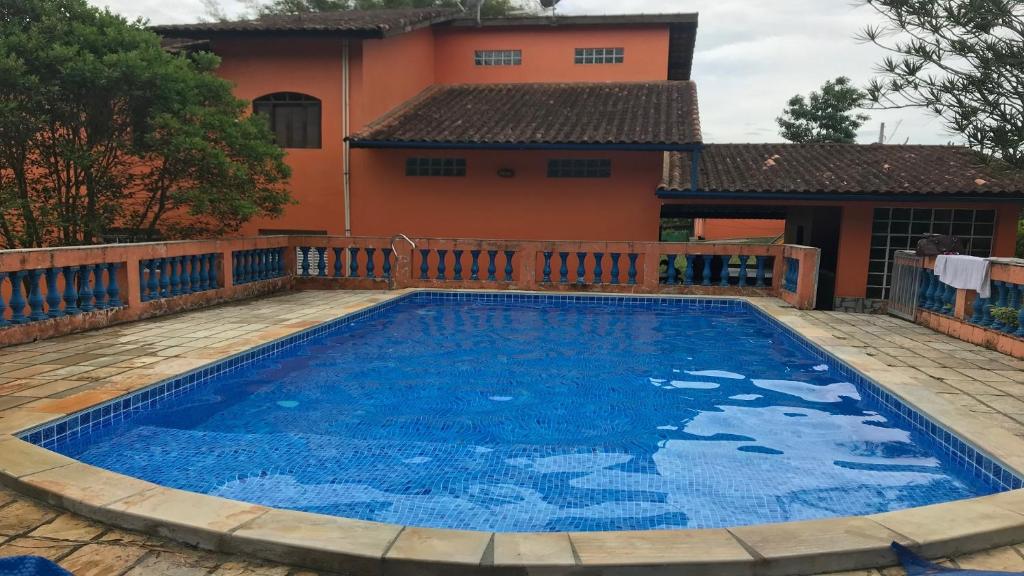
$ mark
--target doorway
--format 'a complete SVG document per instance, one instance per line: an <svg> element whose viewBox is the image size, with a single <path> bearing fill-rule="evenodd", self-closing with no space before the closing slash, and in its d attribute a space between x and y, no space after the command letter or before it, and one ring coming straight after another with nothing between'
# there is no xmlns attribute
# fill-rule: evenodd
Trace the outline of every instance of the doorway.
<svg viewBox="0 0 1024 576"><path fill-rule="evenodd" d="M830 310L834 308L836 278L839 249L839 240L842 212L842 207L791 207L787 216L785 237L787 243L816 247L820 250L820 260L816 310Z"/></svg>

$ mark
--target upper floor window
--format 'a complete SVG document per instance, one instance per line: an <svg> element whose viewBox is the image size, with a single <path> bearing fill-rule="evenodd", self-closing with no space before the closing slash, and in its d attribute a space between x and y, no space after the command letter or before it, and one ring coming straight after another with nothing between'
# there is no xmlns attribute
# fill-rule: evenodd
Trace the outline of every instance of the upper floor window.
<svg viewBox="0 0 1024 576"><path fill-rule="evenodd" d="M466 160L462 158L436 158L414 157L406 160L406 176L433 176L462 177L466 176Z"/></svg>
<svg viewBox="0 0 1024 576"><path fill-rule="evenodd" d="M609 178L611 175L611 160L607 159L551 159L548 164L548 178Z"/></svg>
<svg viewBox="0 0 1024 576"><path fill-rule="evenodd" d="M522 54L521 50L477 50L475 53L475 66L513 66L522 64Z"/></svg>
<svg viewBox="0 0 1024 576"><path fill-rule="evenodd" d="M575 64L620 64L624 62L624 48L577 48L575 51Z"/></svg>
<svg viewBox="0 0 1024 576"><path fill-rule="evenodd" d="M280 92L263 96L254 100L254 113L266 116L270 127L274 133L276 143L283 148L321 148L321 100L304 94L285 92Z"/></svg>

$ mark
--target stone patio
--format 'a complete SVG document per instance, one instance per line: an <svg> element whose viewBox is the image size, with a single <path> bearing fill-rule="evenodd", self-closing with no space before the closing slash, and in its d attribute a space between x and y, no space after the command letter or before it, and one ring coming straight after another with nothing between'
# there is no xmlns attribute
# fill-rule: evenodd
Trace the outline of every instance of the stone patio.
<svg viewBox="0 0 1024 576"><path fill-rule="evenodd" d="M0 350L0 434L8 434L96 404L213 361L404 293L320 291L291 293L113 327ZM977 416L1024 439L1024 362L889 317L794 310L772 299L764 305L774 309L779 318L857 367L899 376L902 382L941 397L957 407L957 417ZM5 489L0 489L0 556L34 554L57 560L79 576L132 574L307 575L315 572L261 563L193 549L159 538L118 530L51 507ZM1024 547L1008 547L951 560L952 566L1001 570L1024 570ZM855 572L864 575L900 575L897 569Z"/></svg>

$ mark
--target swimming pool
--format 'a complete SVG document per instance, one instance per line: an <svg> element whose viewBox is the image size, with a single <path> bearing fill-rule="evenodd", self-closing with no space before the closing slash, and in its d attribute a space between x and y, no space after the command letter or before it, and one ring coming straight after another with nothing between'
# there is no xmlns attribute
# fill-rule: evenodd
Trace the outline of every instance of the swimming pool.
<svg viewBox="0 0 1024 576"><path fill-rule="evenodd" d="M980 455L809 345L743 301L499 294L419 293L315 330L307 334L26 434L27 439L88 463L169 486L273 506L408 525L498 531L578 531L716 527L879 512L991 493L1003 488L990 460L971 466Z"/></svg>

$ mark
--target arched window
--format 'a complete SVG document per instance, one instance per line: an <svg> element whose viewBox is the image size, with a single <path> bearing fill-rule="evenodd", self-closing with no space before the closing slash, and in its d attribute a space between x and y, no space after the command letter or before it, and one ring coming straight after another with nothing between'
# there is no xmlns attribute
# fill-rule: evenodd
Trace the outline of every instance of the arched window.
<svg viewBox="0 0 1024 576"><path fill-rule="evenodd" d="M263 96L254 100L254 113L266 116L271 130L275 133L277 145L286 148L321 148L321 100L304 94L287 92L280 92Z"/></svg>

